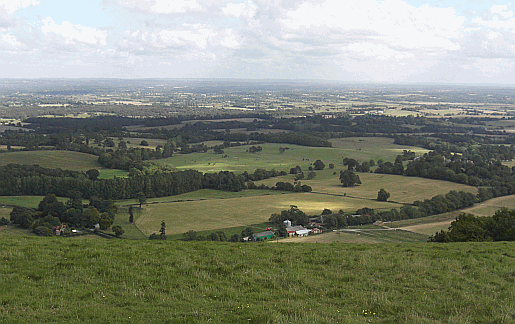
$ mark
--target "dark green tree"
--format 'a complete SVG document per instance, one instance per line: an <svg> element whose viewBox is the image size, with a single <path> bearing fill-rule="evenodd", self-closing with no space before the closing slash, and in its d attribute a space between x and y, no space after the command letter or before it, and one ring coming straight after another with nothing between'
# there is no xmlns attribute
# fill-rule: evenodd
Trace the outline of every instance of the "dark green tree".
<svg viewBox="0 0 515 324"><path fill-rule="evenodd" d="M134 222L134 207L131 205L129 208L128 213L129 211L129 222L132 223Z"/></svg>
<svg viewBox="0 0 515 324"><path fill-rule="evenodd" d="M91 169L87 171L86 170L86 174L90 180L97 180L100 174L100 172L96 169Z"/></svg>
<svg viewBox="0 0 515 324"><path fill-rule="evenodd" d="M386 189L381 188L378 193L377 200L380 201L387 201L389 199L390 195L390 193L385 190Z"/></svg>
<svg viewBox="0 0 515 324"><path fill-rule="evenodd" d="M123 228L119 225L116 225L112 227L112 231L114 232L117 237L118 237L124 234L124 232Z"/></svg>
<svg viewBox="0 0 515 324"><path fill-rule="evenodd" d="M142 205L147 203L147 199L144 193L142 192L140 192L136 194L136 198L137 198L139 203L139 207L142 208Z"/></svg>
<svg viewBox="0 0 515 324"><path fill-rule="evenodd" d="M343 187L352 187L356 185L357 184L361 184L361 182L359 176L355 174L352 170L346 170L344 171L340 171L340 180L342 184Z"/></svg>
<svg viewBox="0 0 515 324"><path fill-rule="evenodd" d="M323 170L325 168L325 164L320 160L316 160L313 165L314 165L314 169L317 170Z"/></svg>
<svg viewBox="0 0 515 324"><path fill-rule="evenodd" d="M162 221L160 230L159 231L161 236L165 237L166 233L166 225L164 221Z"/></svg>

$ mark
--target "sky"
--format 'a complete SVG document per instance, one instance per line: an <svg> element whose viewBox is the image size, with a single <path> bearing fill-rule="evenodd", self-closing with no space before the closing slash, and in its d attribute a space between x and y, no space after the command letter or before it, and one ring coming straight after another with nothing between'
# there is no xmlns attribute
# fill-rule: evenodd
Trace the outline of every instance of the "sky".
<svg viewBox="0 0 515 324"><path fill-rule="evenodd" d="M483 0L472 1L374 0L137 0L0 0L0 78L209 78L330 80L350 82L467 84L515 85L515 25L514 6L508 2Z"/></svg>

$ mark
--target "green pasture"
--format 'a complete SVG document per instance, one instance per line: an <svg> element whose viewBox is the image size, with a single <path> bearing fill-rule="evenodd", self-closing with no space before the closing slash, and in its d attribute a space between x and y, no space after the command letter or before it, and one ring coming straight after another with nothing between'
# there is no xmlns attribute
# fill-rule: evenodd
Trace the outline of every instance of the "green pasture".
<svg viewBox="0 0 515 324"><path fill-rule="evenodd" d="M492 216L498 210L504 207L511 209L515 209L515 195L510 195L512 196L507 196L495 198L486 201L469 208L463 210L462 212L467 213L473 214L477 216Z"/></svg>
<svg viewBox="0 0 515 324"><path fill-rule="evenodd" d="M155 150L155 148L159 145L164 146L167 142L167 140L160 139L142 138L138 138L126 137L122 139L127 143L127 147L140 148L146 148ZM117 148L120 140L116 137L111 137ZM145 140L150 145L146 146L141 146L140 144L142 140Z"/></svg>
<svg viewBox="0 0 515 324"><path fill-rule="evenodd" d="M213 230L266 222L272 213L278 213L283 210L289 209L292 204L308 214L320 214L326 208L337 211L341 209L351 212L365 206L376 209L388 209L400 207L401 205L388 202L379 202L375 200L368 200L329 195L310 193L288 193L288 194L256 196L234 198L149 204L143 207L142 216L135 222L140 230L147 235L157 232L160 228L161 221L166 221L168 234L180 234L191 230L198 231Z"/></svg>
<svg viewBox="0 0 515 324"><path fill-rule="evenodd" d="M40 202L43 200L44 196L0 196L0 206L4 205L11 206L19 206L31 208L37 208ZM62 202L66 202L69 198L57 197L58 200Z"/></svg>
<svg viewBox="0 0 515 324"><path fill-rule="evenodd" d="M412 151L416 153L416 155L421 155L429 151L425 149L418 147L394 144L394 139L382 137L352 137L346 138L331 139L331 142L334 148L342 152L342 156L352 158L362 162L372 159L377 162L380 158L384 161L394 161L397 155L402 154L403 150ZM338 165L342 163L342 161L338 161Z"/></svg>
<svg viewBox="0 0 515 324"><path fill-rule="evenodd" d="M511 242L434 244L430 243L376 244L261 244L159 241L98 240L85 237L78 239L4 236L0 242L0 300L0 322L6 323L296 323L513 323L515 319L515 244Z"/></svg>
<svg viewBox="0 0 515 324"><path fill-rule="evenodd" d="M201 190L168 197L150 198L147 199L147 204L166 203L178 202L193 201L217 199L223 199L236 198L260 196L278 195L286 193L282 191L268 190L243 190L238 192L224 191L209 189L201 189ZM117 201L117 204L122 205L139 205L138 199L128 199L126 200L121 200Z"/></svg>
<svg viewBox="0 0 515 324"><path fill-rule="evenodd" d="M413 150L419 155L428 151L420 148L393 144L393 139L376 137L365 137L360 138L332 139L333 148L310 147L287 144L280 144L266 143L261 145L263 150L257 153L247 153L249 146L232 147L224 149L224 155L216 154L211 151L207 153L177 154L170 158L154 161L158 163L174 166L178 169L193 169L206 172L232 171L238 173L245 171L252 172L257 168L274 169L288 172L290 168L298 165L304 170L319 158L328 166L330 162L338 166L342 166L342 161L344 157L354 158L363 161L376 160L381 158L385 161L393 161L397 155L402 154L402 150ZM278 151L281 147L288 148L283 154Z"/></svg>
<svg viewBox="0 0 515 324"><path fill-rule="evenodd" d="M116 177L121 178L128 177L128 172L123 170L115 169L110 169L102 168L104 169L99 169L100 174L98 178L101 179L111 179Z"/></svg>
<svg viewBox="0 0 515 324"><path fill-rule="evenodd" d="M300 180L301 184L305 184L311 186L314 192L335 195L345 195L348 197L373 200L377 199L377 193L382 187L391 194L389 201L403 203L412 203L417 200L423 201L439 194L445 194L452 190L478 193L475 187L444 181L427 179L415 177L370 173L358 173L362 184L354 187L343 188L339 179L339 174L342 168L336 168L332 170L327 168L318 172L313 180ZM294 179L294 175L287 175L285 176L272 178L256 182L257 185L263 184L270 185L274 185L280 181L293 183Z"/></svg>
<svg viewBox="0 0 515 324"><path fill-rule="evenodd" d="M53 150L49 151L25 151L4 153L0 154L0 167L11 163L31 165L37 164L46 168L57 168L73 170L85 171L90 169L99 168L98 157L93 155L83 153L68 151Z"/></svg>

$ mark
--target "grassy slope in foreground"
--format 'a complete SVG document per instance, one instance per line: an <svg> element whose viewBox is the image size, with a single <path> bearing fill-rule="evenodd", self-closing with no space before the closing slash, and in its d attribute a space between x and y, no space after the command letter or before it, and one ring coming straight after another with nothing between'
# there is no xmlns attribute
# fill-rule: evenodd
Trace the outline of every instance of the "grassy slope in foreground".
<svg viewBox="0 0 515 324"><path fill-rule="evenodd" d="M0 292L0 319L1 323L44 322L67 323L206 323L379 323L513 323L515 319L515 243L401 244L375 245L265 244L238 244L202 242L166 242L45 238L31 237L4 237L0 244Z"/></svg>

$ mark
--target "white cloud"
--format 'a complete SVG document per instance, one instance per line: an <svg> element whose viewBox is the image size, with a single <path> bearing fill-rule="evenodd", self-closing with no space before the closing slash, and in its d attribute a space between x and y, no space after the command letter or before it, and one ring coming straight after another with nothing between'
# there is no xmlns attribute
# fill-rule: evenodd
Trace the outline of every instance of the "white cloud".
<svg viewBox="0 0 515 324"><path fill-rule="evenodd" d="M85 43L85 44L107 46L107 32L93 28L80 25L75 25L65 20L61 25L56 24L49 16L42 21L43 25L41 28L42 32L46 34L55 34L61 36L66 44Z"/></svg>
<svg viewBox="0 0 515 324"><path fill-rule="evenodd" d="M0 12L4 10L7 14L11 15L18 10L21 9L40 4L40 1L34 0L0 0Z"/></svg>
<svg viewBox="0 0 515 324"><path fill-rule="evenodd" d="M416 57L413 54L404 52L396 51L382 44L362 43L356 43L348 45L347 48L350 52L353 52L359 56L364 57L371 57L376 58L382 60L402 60Z"/></svg>
<svg viewBox="0 0 515 324"><path fill-rule="evenodd" d="M281 20L284 30L291 34L307 35L344 42L353 42L365 39L373 39L389 45L407 49L422 48L438 48L444 50L455 50L460 48L456 42L462 35L464 27L465 17L458 16L453 8L436 8L426 5L419 7L414 7L403 1L397 0L378 1L374 0L352 0L346 1L328 0L322 3L304 2L294 10L287 12Z"/></svg>
<svg viewBox="0 0 515 324"><path fill-rule="evenodd" d="M152 53L156 49L166 50L169 49L180 50L186 52L194 52L200 50L205 50L210 43L212 39L216 34L213 30L205 26L199 24L191 25L183 24L182 29L172 30L146 31L140 30L126 33L125 38L120 42L119 46L125 50L132 51L136 51L147 54Z"/></svg>
<svg viewBox="0 0 515 324"><path fill-rule="evenodd" d="M257 6L251 1L249 1L245 3L229 3L224 7L222 9L222 13L226 15L231 15L239 18L243 16L249 18L255 15L257 10Z"/></svg>
<svg viewBox="0 0 515 324"><path fill-rule="evenodd" d="M512 10L508 10L508 6L506 5L493 5L490 10L493 14L497 14L502 16L504 19L513 17L513 12Z"/></svg>
<svg viewBox="0 0 515 324"><path fill-rule="evenodd" d="M224 35L221 40L220 43L221 45L231 49L236 49L240 47L240 43L237 39L237 37L232 29L226 29Z"/></svg>
<svg viewBox="0 0 515 324"><path fill-rule="evenodd" d="M2 43L8 44L11 47L18 47L24 45L18 41L14 35L8 34L2 34L1 37Z"/></svg>
<svg viewBox="0 0 515 324"><path fill-rule="evenodd" d="M141 10L150 12L155 13L162 14L183 13L191 11L199 11L204 9L196 0L118 0L118 4L130 8L136 8Z"/></svg>

